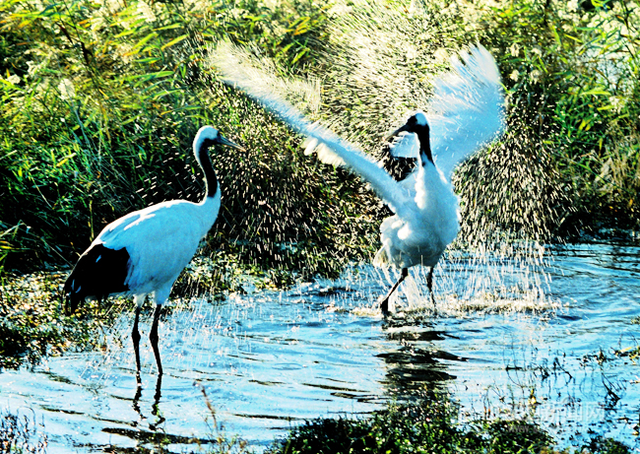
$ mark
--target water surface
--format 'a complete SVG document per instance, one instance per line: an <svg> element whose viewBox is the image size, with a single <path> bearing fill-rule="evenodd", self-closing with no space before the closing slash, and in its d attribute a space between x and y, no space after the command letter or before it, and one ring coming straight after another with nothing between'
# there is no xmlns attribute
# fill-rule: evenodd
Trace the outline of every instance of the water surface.
<svg viewBox="0 0 640 454"><path fill-rule="evenodd" d="M170 437L172 451L196 450L221 432L228 436L236 434L260 451L305 419L367 414L382 407L388 399L403 399L425 385L449 391L461 406L460 423L471 423L479 417L518 417L540 423L565 446L577 446L589 439L588 430L616 438L640 450L637 433L640 415L640 371L637 357L640 326L631 322L640 315L640 247L606 245L581 245L550 250L538 264L509 259L478 260L472 256L451 257L436 269L437 314L425 294L425 270L415 270L396 301L397 316L386 322L371 308L390 283L381 272L367 266L351 270L340 280L302 284L287 292L247 292L217 304L197 300L166 315L160 323L160 346L165 374L159 383L149 342L141 343L143 387L136 387L134 351L129 337L133 314L119 314L114 329L106 332L106 349L96 352L72 354L50 359L36 368L0 373L0 408L35 418L49 438L49 452L97 452L109 447L153 446L156 434ZM150 325L150 312L142 321L143 341Z"/></svg>

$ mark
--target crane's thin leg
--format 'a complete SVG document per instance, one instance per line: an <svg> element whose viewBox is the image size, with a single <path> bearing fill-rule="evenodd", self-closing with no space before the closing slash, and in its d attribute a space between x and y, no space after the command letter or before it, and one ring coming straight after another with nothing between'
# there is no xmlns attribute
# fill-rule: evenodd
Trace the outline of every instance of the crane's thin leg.
<svg viewBox="0 0 640 454"><path fill-rule="evenodd" d="M434 312L437 312L437 308L436 306L435 299L433 291L433 279L434 267L430 267L430 269L427 278L427 284L429 291L431 300L434 307Z"/></svg>
<svg viewBox="0 0 640 454"><path fill-rule="evenodd" d="M149 337L152 346L156 361L159 375L163 375L163 371L161 362L160 353L158 347L158 322L162 306L158 303L155 310L152 325Z"/></svg>
<svg viewBox="0 0 640 454"><path fill-rule="evenodd" d="M139 347L140 338L141 338L138 327L139 321L139 317L141 308L138 304L136 307L133 329L131 334L133 342L136 361L136 378L138 385L141 385L141 369Z"/></svg>
<svg viewBox="0 0 640 454"><path fill-rule="evenodd" d="M389 314L388 307L389 298L398 287L408 275L408 268L403 268L401 272L401 276L398 280L380 302L380 308L382 313L385 317Z"/></svg>
<svg viewBox="0 0 640 454"><path fill-rule="evenodd" d="M159 374L157 378L155 391L154 398L154 403L152 407L152 414L156 415L157 416L159 412L159 404L161 397L162 377L163 376Z"/></svg>

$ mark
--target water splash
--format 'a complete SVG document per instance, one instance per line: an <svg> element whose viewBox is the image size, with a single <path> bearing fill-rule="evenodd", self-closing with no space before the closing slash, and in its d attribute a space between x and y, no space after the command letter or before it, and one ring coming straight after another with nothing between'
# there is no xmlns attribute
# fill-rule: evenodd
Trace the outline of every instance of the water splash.
<svg viewBox="0 0 640 454"><path fill-rule="evenodd" d="M341 136L373 156L379 156L382 149L381 140L392 127L402 122L408 110L443 105L443 99L434 98L433 80L447 67L448 56L457 52L452 43L444 42L446 34L444 16L456 14L449 9L436 12L413 5L408 12L401 6L371 4L366 2L337 2L330 12L335 14L329 26L333 38L320 57L321 64L307 69L303 79L280 68L248 51L240 55L246 67L260 67L250 76L252 88L276 93ZM554 172L547 164L547 150L535 149L535 145L521 141L522 128L527 127L528 118L520 118L513 104L508 112L510 130L500 143L477 155L458 169L453 179L461 195L462 230L436 275L436 285L451 309L469 308L499 310L520 306L519 310L537 310L557 306L547 299L548 278L533 278L552 260L545 255L543 245L563 221L558 213L565 211L567 200ZM291 97L292 87L304 86L304 80L315 80L314 90L306 89L301 92L316 94L317 81L322 80L322 101L319 107ZM425 307L420 289L424 285L404 286L408 296L399 304L406 308ZM492 264L492 274L479 275L473 271L481 266L486 274L486 264ZM412 276L421 284L425 279L424 271L416 271ZM387 271L383 276L388 282L391 278ZM453 281L464 282L464 289Z"/></svg>

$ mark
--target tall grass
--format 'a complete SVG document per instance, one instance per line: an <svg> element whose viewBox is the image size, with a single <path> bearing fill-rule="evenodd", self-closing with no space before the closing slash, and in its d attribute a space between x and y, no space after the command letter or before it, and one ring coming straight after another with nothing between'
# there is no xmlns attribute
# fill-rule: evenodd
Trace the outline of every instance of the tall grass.
<svg viewBox="0 0 640 454"><path fill-rule="evenodd" d="M447 67L446 56L477 40L490 47L499 60L510 102L508 120L511 130L500 144L473 159L459 173L457 182L462 198L465 239L479 230L515 232L547 240L597 224L638 228L639 151L638 3L600 3L588 9L573 2L518 0L506 2L414 2L408 10L403 2L335 2L327 7L306 1L262 2L256 0L170 3L112 0L103 4L82 0L60 2L3 0L0 4L0 92L3 104L0 120L0 271L26 271L71 264L105 224L128 211L171 198L200 199L203 187L190 150L193 134L207 122L248 148L247 154L225 152L213 157L223 187L223 208L204 253L227 252L252 265L314 273L336 273L348 260L367 259L377 246L377 227L385 209L358 179L342 171L323 167L302 156L298 138L236 91L221 84L206 62L206 46L222 37L258 48L282 73L321 79L323 104L317 116L371 153L381 155L380 137L411 109L419 108L429 96L431 76Z"/></svg>
<svg viewBox="0 0 640 454"><path fill-rule="evenodd" d="M638 229L639 223L637 195L640 188L640 105L637 101L640 88L638 50L640 34L640 4L636 2L544 2L527 0L522 2L486 3L479 9L484 25L478 33L502 51L502 68L511 101L510 117L522 125L505 142L516 149L515 143L526 140L525 152L535 157L528 162L543 162L542 175L551 173L553 182L551 198L559 202L552 215L552 228L561 235L602 225ZM536 195L543 201L548 198L546 190Z"/></svg>
<svg viewBox="0 0 640 454"><path fill-rule="evenodd" d="M322 39L323 9L302 3L271 9L256 2L189 4L181 5L113 2L101 5L86 1L52 4L3 2L3 15L3 98L5 105L0 126L5 137L0 164L2 179L2 266L23 271L48 265L70 264L107 222L133 209L171 198L200 199L203 186L190 151L192 137L200 125L209 123L248 147L248 154L221 154L213 157L223 188L223 209L213 235L209 236L210 248L228 247L245 259L266 266L299 267L308 263L310 274L326 267L321 257L336 244L330 223L350 210L326 209L310 200L323 200L324 177L312 167L302 165L297 139L246 100L214 79L202 62L205 43L227 35L242 43L251 40L278 61L290 66L305 64L313 57L309 41Z"/></svg>

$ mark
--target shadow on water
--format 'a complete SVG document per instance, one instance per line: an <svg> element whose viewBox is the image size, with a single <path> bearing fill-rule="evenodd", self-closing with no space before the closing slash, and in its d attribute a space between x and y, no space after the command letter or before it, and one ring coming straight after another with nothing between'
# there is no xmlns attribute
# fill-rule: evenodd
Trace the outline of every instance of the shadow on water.
<svg viewBox="0 0 640 454"><path fill-rule="evenodd" d="M305 419L372 413L390 400L414 399L425 386L450 391L460 406L460 422L484 418L518 417L542 424L566 446L581 443L577 434L591 430L638 447L637 429L640 415L638 368L638 325L631 322L640 316L639 248L591 245L550 250L547 261L529 270L514 262L483 264L470 257L451 257L436 273L437 316L424 294L420 269L403 285L394 316L385 321L372 309L394 275L386 279L372 267L357 268L339 280L302 284L287 292L250 292L234 296L219 305L196 300L162 318L159 331L164 374L157 376L152 349L144 335L141 347L141 385L136 384L136 363L129 332L134 315L122 313L115 328L107 334L105 351L72 354L50 360L39 367L0 374L0 405L11 409L34 408L49 436L49 452L90 452L110 446L125 448L161 445L168 451L180 452L213 443L219 433L238 435L259 451ZM148 317L140 321L142 330L148 329Z"/></svg>

